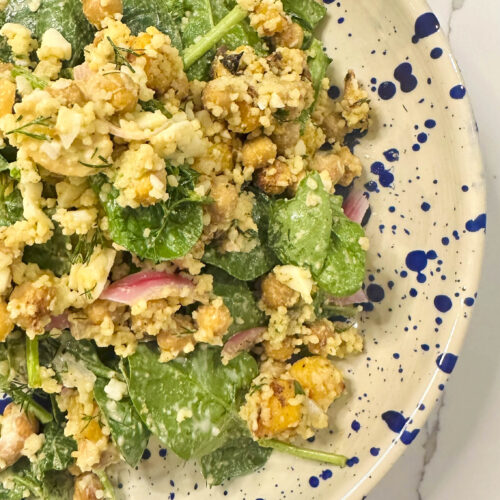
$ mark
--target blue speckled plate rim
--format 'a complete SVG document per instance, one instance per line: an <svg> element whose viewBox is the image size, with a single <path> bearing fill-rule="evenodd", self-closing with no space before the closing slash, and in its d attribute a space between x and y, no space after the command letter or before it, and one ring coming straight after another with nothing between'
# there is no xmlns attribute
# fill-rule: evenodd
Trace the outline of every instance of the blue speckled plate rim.
<svg viewBox="0 0 500 500"><path fill-rule="evenodd" d="M376 462L342 498L363 497L368 494L385 475L405 451L407 447L398 446L401 437L410 425L420 427L424 425L436 403L442 394L435 382L438 379L448 377L437 365L418 403L401 430L388 448ZM464 99L468 102L468 110L464 117L464 123L469 125L471 143L467 145L469 157L474 159L474 167L479 177L484 181L484 168L482 156L480 148L476 122L470 98L466 95ZM463 316L466 306L462 303L456 314L443 354L450 352L457 354L461 351L469 323L471 315ZM484 239L475 246L475 256L480 258L473 259L473 263L465 270L466 276L464 280L470 287L477 290L480 282L484 251ZM440 44L447 56L451 67L461 84L465 86L463 78L457 62L452 53L447 36L441 30L434 35L440 38ZM476 188L474 198L468 203L479 209L478 213L486 213L486 194L484 182ZM409 9L421 13L433 11L426 0L413 0L407 4ZM425 410L419 410L420 404L425 404Z"/></svg>

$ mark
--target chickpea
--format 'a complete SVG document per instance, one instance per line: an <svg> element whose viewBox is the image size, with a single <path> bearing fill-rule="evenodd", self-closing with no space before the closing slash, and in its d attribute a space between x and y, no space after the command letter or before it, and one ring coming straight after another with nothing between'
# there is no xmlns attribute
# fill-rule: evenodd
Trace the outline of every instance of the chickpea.
<svg viewBox="0 0 500 500"><path fill-rule="evenodd" d="M6 79L0 79L0 117L4 116L8 114L12 113L13 106L15 102L16 89L16 85L12 82Z"/></svg>
<svg viewBox="0 0 500 500"><path fill-rule="evenodd" d="M277 309L280 307L285 307L290 308L297 304L300 298L300 294L286 285L280 282L273 273L269 273L262 281L261 287L262 295L262 300L266 306L272 309Z"/></svg>
<svg viewBox="0 0 500 500"><path fill-rule="evenodd" d="M118 322L123 315L125 310L125 306L110 301L98 299L94 302L85 308L85 311L89 320L95 325L99 325L108 319L115 323Z"/></svg>
<svg viewBox="0 0 500 500"><path fill-rule="evenodd" d="M96 28L100 29L104 27L102 23L106 18L113 17L118 14L123 14L123 9L122 0L82 0L84 14L91 24L93 24Z"/></svg>
<svg viewBox="0 0 500 500"><path fill-rule="evenodd" d="M313 356L303 358L293 364L290 370L290 374L294 379L298 381L308 396L308 397L315 401L325 412L333 401L340 396L345 387L342 374L338 369L331 364L329 360L320 356Z"/></svg>
<svg viewBox="0 0 500 500"><path fill-rule="evenodd" d="M81 86L83 91L89 99L101 98L112 105L117 112L129 112L135 109L138 102L138 97L139 89L137 84L127 75L123 73L109 73L104 75L98 74L93 75Z"/></svg>
<svg viewBox="0 0 500 500"><path fill-rule="evenodd" d="M219 305L209 304L200 306L196 312L196 319L199 329L207 332L211 332L213 336L219 336L225 334L232 322L232 318L228 308L222 303Z"/></svg>
<svg viewBox="0 0 500 500"><path fill-rule="evenodd" d="M73 500L97 500L102 498L103 487L99 479L95 473L87 472L77 477L75 481L74 488Z"/></svg>
<svg viewBox="0 0 500 500"><path fill-rule="evenodd" d="M345 172L345 168L343 163L340 157L336 154L332 152L317 152L314 157L311 165L312 169L321 172L326 171L329 175L332 181L333 185L337 184L343 177Z"/></svg>
<svg viewBox="0 0 500 500"><path fill-rule="evenodd" d="M195 343L193 335L175 335L165 332L161 333L156 337L158 345L161 350L171 352L175 355L183 351L186 347L190 345L195 345Z"/></svg>
<svg viewBox="0 0 500 500"><path fill-rule="evenodd" d="M0 342L3 342L12 331L14 327L14 324L9 315L6 302L0 299Z"/></svg>
<svg viewBox="0 0 500 500"><path fill-rule="evenodd" d="M304 32L302 28L299 24L292 22L287 25L283 31L274 35L273 40L276 47L283 47L299 49L302 47L304 40Z"/></svg>
<svg viewBox="0 0 500 500"><path fill-rule="evenodd" d="M289 186L293 184L293 175L288 164L280 160L276 160L271 166L260 169L256 175L256 185L266 193L270 195L275 195L282 194Z"/></svg>
<svg viewBox="0 0 500 500"><path fill-rule="evenodd" d="M216 79L208 82L202 93L202 99L204 107L210 111L216 118L222 118L226 117L230 109L232 101L231 100L230 94L224 86L220 84L220 80Z"/></svg>
<svg viewBox="0 0 500 500"><path fill-rule="evenodd" d="M54 289L44 286L38 287L29 282L27 282L14 288L9 300L8 309L11 316L17 325L26 330L37 333L42 333L46 325L50 322L51 316L51 305L55 298L55 293Z"/></svg>
<svg viewBox="0 0 500 500"><path fill-rule="evenodd" d="M268 341L265 341L263 344L265 351L266 355L270 358L279 361L284 362L291 358L294 353L295 347L294 342L292 337L286 337L283 341L279 347L272 346L274 345Z"/></svg>
<svg viewBox="0 0 500 500"><path fill-rule="evenodd" d="M255 433L259 438L269 438L287 430L298 426L302 413L302 407L299 405L293 405L289 404L289 400L295 397L294 381L290 380L273 380L270 385L273 395L268 399L263 402L258 421L258 427Z"/></svg>
<svg viewBox="0 0 500 500"><path fill-rule="evenodd" d="M76 104L82 107L85 103L85 98L80 88L76 82L72 81L68 81L67 85L63 87L55 87L51 86L46 89L51 96L55 98L64 106L70 106Z"/></svg>
<svg viewBox="0 0 500 500"><path fill-rule="evenodd" d="M348 147L344 146L340 149L339 156L341 161L345 168L345 172L341 179L339 180L339 184L343 186L348 186L353 182L354 178L360 176L362 172L362 165L360 159L356 156L352 154Z"/></svg>
<svg viewBox="0 0 500 500"><path fill-rule="evenodd" d="M208 175L215 173L217 174L226 171L231 171L234 165L233 160L233 155L231 147L228 144L220 142L222 143L211 144L206 155L196 158L192 168L199 172Z"/></svg>
<svg viewBox="0 0 500 500"><path fill-rule="evenodd" d="M286 155L287 151L294 147L300 139L300 124L297 122L286 122L282 123L277 123L274 131L271 137L272 141L277 145L278 154L282 155Z"/></svg>
<svg viewBox="0 0 500 500"><path fill-rule="evenodd" d="M244 166L248 168L252 168L255 170L262 168L272 163L276 159L277 151L276 145L266 136L261 136L257 138L246 142L243 147L242 152L242 161Z"/></svg>
<svg viewBox="0 0 500 500"><path fill-rule="evenodd" d="M281 2L277 3L271 2L259 2L254 11L254 14L250 16L251 18L251 24L257 31L261 37L270 37L286 29L288 22L283 13Z"/></svg>
<svg viewBox="0 0 500 500"><path fill-rule="evenodd" d="M208 211L212 217L212 221L216 223L222 223L231 221L238 202L238 192L236 186L230 183L226 177L227 176L220 176L213 179L210 196L214 201L208 207Z"/></svg>
<svg viewBox="0 0 500 500"><path fill-rule="evenodd" d="M328 320L325 319L314 322L310 327L311 333L311 339L305 341L308 349L312 354L326 356L330 354L332 355L336 354L336 348L339 344L340 340L335 341L335 331L334 324ZM330 342L334 341L332 347L334 349L329 349L329 339L333 339Z"/></svg>
<svg viewBox="0 0 500 500"><path fill-rule="evenodd" d="M251 105L245 101L243 101L238 103L239 109L239 113L241 120L240 124L232 123L232 119L228 121L228 128L235 132L240 133L246 134L250 133L254 131L260 127L260 118L262 114L260 109Z"/></svg>

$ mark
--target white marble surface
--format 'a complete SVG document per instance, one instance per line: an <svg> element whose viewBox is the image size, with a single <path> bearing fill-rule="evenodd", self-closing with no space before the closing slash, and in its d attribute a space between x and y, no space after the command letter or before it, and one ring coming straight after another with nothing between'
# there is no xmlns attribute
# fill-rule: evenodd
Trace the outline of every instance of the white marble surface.
<svg viewBox="0 0 500 500"><path fill-rule="evenodd" d="M488 231L483 276L479 292L479 298L459 361L441 400L424 430L387 475L368 496L368 500L487 500L500 498L500 329L497 316L500 303L500 269L498 255L500 247L500 130L497 117L500 110L500 94L498 84L500 80L500 6L497 0L428 0L439 19L443 28L449 35L452 48L463 74L479 127L488 191Z"/></svg>

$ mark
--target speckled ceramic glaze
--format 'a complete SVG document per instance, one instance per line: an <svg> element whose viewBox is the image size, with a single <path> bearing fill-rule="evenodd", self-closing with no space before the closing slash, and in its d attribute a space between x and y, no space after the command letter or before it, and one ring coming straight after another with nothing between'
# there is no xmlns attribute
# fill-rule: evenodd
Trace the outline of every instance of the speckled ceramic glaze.
<svg viewBox="0 0 500 500"><path fill-rule="evenodd" d="M365 167L364 177L357 181L369 193L372 210L368 231L371 241L365 290L372 301L361 319L367 347L362 355L339 362L347 382L347 394L335 402L330 411L331 429L318 434L310 446L343 453L351 458L343 470L274 453L266 467L255 474L209 489L194 463L185 463L152 441L138 470L117 469L115 477L125 498L184 499L230 498L235 499L358 499L368 492L416 437L434 402L438 399L456 363L476 294L486 223L484 185L475 124L460 74L436 19L423 0L331 0L327 2L329 14L323 29L323 39L333 60L333 82L340 86L345 72L351 67L368 90L373 108L373 127L355 148ZM336 98L339 89L333 86L330 95Z"/></svg>

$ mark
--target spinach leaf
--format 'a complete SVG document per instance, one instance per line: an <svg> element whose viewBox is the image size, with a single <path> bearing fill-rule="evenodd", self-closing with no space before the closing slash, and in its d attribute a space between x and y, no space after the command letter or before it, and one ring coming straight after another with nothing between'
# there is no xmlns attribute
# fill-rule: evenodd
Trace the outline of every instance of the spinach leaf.
<svg viewBox="0 0 500 500"><path fill-rule="evenodd" d="M224 303L229 310L234 321L229 328L227 336L229 337L240 331L242 331L265 324L265 314L258 308L253 294L247 284L230 276L220 269L212 268L208 268L207 272L213 276L213 290L216 295L222 297Z"/></svg>
<svg viewBox="0 0 500 500"><path fill-rule="evenodd" d="M34 15L37 21L35 34L40 40L44 32L51 28L56 29L72 45L72 55L69 61L64 62L65 66L72 67L82 62L84 55L83 51L85 46L92 43L95 31L84 15L81 0L42 0L41 6Z"/></svg>
<svg viewBox="0 0 500 500"><path fill-rule="evenodd" d="M225 480L251 473L264 466L272 452L271 449L261 447L251 437L242 437L230 441L220 448L208 455L202 457L200 461L203 475L207 480L210 485L219 485Z"/></svg>
<svg viewBox="0 0 500 500"><path fill-rule="evenodd" d="M183 27L182 34L183 46L188 47L194 43L201 36L208 32L215 24L210 0L184 0L183 4L185 11L190 12L187 22ZM187 71L188 78L191 80L209 80L210 67L215 54L215 49L211 49L202 57L195 62Z"/></svg>
<svg viewBox="0 0 500 500"><path fill-rule="evenodd" d="M308 65L311 75L312 82L315 92L315 103L322 87L322 81L325 77L329 66L331 64L332 60L326 53L323 48L323 44L318 40L314 39L309 50ZM314 103L312 107L313 109L315 104Z"/></svg>
<svg viewBox="0 0 500 500"><path fill-rule="evenodd" d="M111 434L124 459L130 466L134 467L138 464L147 445L150 435L149 431L137 413L129 397L124 397L119 401L115 401L109 398L104 389L108 382L108 379L98 378L94 385L94 395L97 403L111 430Z"/></svg>
<svg viewBox="0 0 500 500"><path fill-rule="evenodd" d="M73 492L74 478L66 471L50 471L45 474L42 485L43 491L43 496L42 500L73 500Z"/></svg>
<svg viewBox="0 0 500 500"><path fill-rule="evenodd" d="M9 226L18 221L23 220L23 201L21 193L17 188L11 177L5 172L0 175L0 226ZM8 167L3 160L1 163L2 170Z"/></svg>
<svg viewBox="0 0 500 500"><path fill-rule="evenodd" d="M29 8L29 2L25 0L9 0L5 8L4 13L5 18L4 23L15 23L20 24L29 29L34 34L36 29L37 21L37 14Z"/></svg>
<svg viewBox="0 0 500 500"><path fill-rule="evenodd" d="M112 240L142 258L147 258L157 261L171 260L186 255L198 240L201 235L203 227L202 209L198 201L195 197L177 200L172 195L167 202L158 203L148 207L141 207L134 209L130 207L122 207L116 202L119 192L113 187L107 194L99 191L106 178L101 176L95 176L92 180L94 189L99 195L109 221L109 230ZM149 236L143 235L146 229L150 230Z"/></svg>
<svg viewBox="0 0 500 500"><path fill-rule="evenodd" d="M221 349L216 347L201 345L191 354L185 358L179 358L167 363L160 363L158 354L141 343L134 355L128 358L129 368L129 393L136 409L150 430L156 435L162 443L184 459L203 456L210 453L225 444L236 431L246 426L237 414L243 398L258 370L255 360L249 354L244 353L233 359L226 366L221 363Z"/></svg>
<svg viewBox="0 0 500 500"><path fill-rule="evenodd" d="M3 500L21 500L25 498L24 491L25 493L26 488L18 484L14 483L12 488L8 489L2 485L0 481L0 498Z"/></svg>
<svg viewBox="0 0 500 500"><path fill-rule="evenodd" d="M256 241L256 246L249 252L232 252L220 253L217 249L217 242L207 248L202 260L206 263L222 269L232 276L243 281L251 281L256 279L266 273L279 262L271 249L267 244L267 230L270 206L270 201L268 197L264 195L257 195L253 210L253 218L257 225L259 230L259 234L254 234L253 237Z"/></svg>
<svg viewBox="0 0 500 500"><path fill-rule="evenodd" d="M71 455L77 449L77 445L73 437L65 436L63 427L55 422L51 422L45 426L43 430L45 437L44 443L38 454L39 460L33 463L33 469L36 475L40 478L44 476L46 472L53 470L60 471L64 471L73 463L74 459Z"/></svg>
<svg viewBox="0 0 500 500"><path fill-rule="evenodd" d="M282 1L285 12L303 23L312 31L324 17L327 11L326 7L315 0L284 0Z"/></svg>
<svg viewBox="0 0 500 500"><path fill-rule="evenodd" d="M71 250L68 250L68 246L71 246L71 237L63 235L61 227L54 221L54 229L52 237L46 242L42 244L36 244L24 247L23 258L23 262L28 263L35 263L42 269L51 270L59 277L70 272L71 264Z"/></svg>
<svg viewBox="0 0 500 500"><path fill-rule="evenodd" d="M123 22L131 29L132 33L136 35L140 32L145 32L146 29L151 26L155 27L170 37L172 45L181 51L182 47L182 42L178 28L183 14L179 9L177 0L123 0Z"/></svg>
<svg viewBox="0 0 500 500"><path fill-rule="evenodd" d="M333 220L331 238L324 266L320 272L312 271L317 283L322 288L333 295L339 297L352 295L361 288L365 274L366 260L366 253L358 241L366 235L361 225L348 219L344 214L336 196L331 198L335 200L331 203L333 214Z"/></svg>
<svg viewBox="0 0 500 500"><path fill-rule="evenodd" d="M121 378L121 375L106 366L99 358L96 347L93 341L87 340L77 340L66 330L58 339L60 343L60 354L68 353L78 360L83 362L86 368L87 368L98 377L109 378L113 377Z"/></svg>
<svg viewBox="0 0 500 500"><path fill-rule="evenodd" d="M318 173L312 173L302 180L294 198L277 200L271 208L268 231L269 243L282 263L310 268L313 273L321 271L330 242L330 237L332 221L332 212L328 193L325 189Z"/></svg>
<svg viewBox="0 0 500 500"><path fill-rule="evenodd" d="M313 303L315 314L317 318L330 318L334 317L351 318L355 317L358 313L357 306L337 306L330 301L331 295L328 294L320 288L314 297Z"/></svg>
<svg viewBox="0 0 500 500"><path fill-rule="evenodd" d="M141 107L144 111L154 112L158 110L165 116L168 118L172 118L172 117L171 113L167 110L162 102L156 99L152 99L148 101L143 101L139 100L139 103Z"/></svg>

